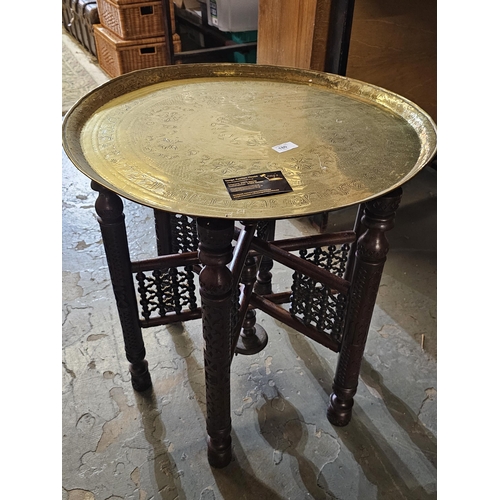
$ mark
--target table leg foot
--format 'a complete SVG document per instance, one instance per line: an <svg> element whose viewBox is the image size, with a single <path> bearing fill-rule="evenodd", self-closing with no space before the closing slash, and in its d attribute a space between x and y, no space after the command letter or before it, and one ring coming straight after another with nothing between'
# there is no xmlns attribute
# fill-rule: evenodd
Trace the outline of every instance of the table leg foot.
<svg viewBox="0 0 500 500"><path fill-rule="evenodd" d="M340 427L346 426L350 421L352 417L352 410L354 402L353 398L355 391L343 391L336 389L341 395L340 397L334 393L330 396L330 403L327 409L327 417L330 423L335 426Z"/></svg>
<svg viewBox="0 0 500 500"><path fill-rule="evenodd" d="M208 438L208 447L207 451L208 461L211 466L215 468L224 468L231 462L232 456L232 447L231 449L232 440L230 435L231 429L230 428L218 431L216 435L213 435Z"/></svg>
<svg viewBox="0 0 500 500"><path fill-rule="evenodd" d="M235 352L244 355L251 355L256 354L264 349L268 342L268 336L264 328L257 324L255 324L250 332L246 332L244 328L239 336Z"/></svg>
<svg viewBox="0 0 500 500"><path fill-rule="evenodd" d="M152 382L149 370L148 369L148 363L146 360L142 360L142 361L135 363L129 365L129 370L131 374L131 379L132 385L134 390L138 392L144 392L152 387Z"/></svg>

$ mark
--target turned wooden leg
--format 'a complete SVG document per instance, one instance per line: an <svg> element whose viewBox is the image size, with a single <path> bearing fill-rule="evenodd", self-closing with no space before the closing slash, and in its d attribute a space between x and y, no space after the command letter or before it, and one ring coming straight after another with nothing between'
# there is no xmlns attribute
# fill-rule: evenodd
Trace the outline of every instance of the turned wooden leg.
<svg viewBox="0 0 500 500"><path fill-rule="evenodd" d="M273 260L266 256L262 256L257 276L257 281L254 288L255 292L260 295L272 294L272 273L270 272L273 266ZM276 221L274 220L270 220L262 225L262 229L258 228L257 235L258 237L267 241L274 241Z"/></svg>
<svg viewBox="0 0 500 500"><path fill-rule="evenodd" d="M323 233L325 230L328 224L329 212L322 212L322 213L314 215L310 217L310 221L313 227L321 233Z"/></svg>
<svg viewBox="0 0 500 500"><path fill-rule="evenodd" d="M378 290L389 246L385 233L394 227L395 213L401 200L402 190L399 188L373 201L366 203L363 216L361 220L366 230L358 240L352 277L346 324L333 385L333 391L327 411L327 417L332 424L338 426L344 426L348 424L352 416L353 398L357 389L361 363Z"/></svg>
<svg viewBox="0 0 500 500"><path fill-rule="evenodd" d="M239 336L235 351L236 353L244 355L253 355L263 350L266 346L268 342L268 337L266 332L262 326L256 324L256 312L252 309L248 309L245 316ZM252 287L256 281L257 267L257 259L255 256L247 257L241 277L241 282L247 286Z"/></svg>
<svg viewBox="0 0 500 500"><path fill-rule="evenodd" d="M232 275L227 266L232 256L231 243L234 231L234 222L220 219L198 218L197 223L200 261L203 266L199 277L202 306L202 322L205 347L204 354L207 409L208 459L211 466L219 468L224 467L231 461L231 440L230 395L230 367L232 355L231 337L234 316L232 312L233 300Z"/></svg>
<svg viewBox="0 0 500 500"><path fill-rule="evenodd" d="M154 212L155 223L155 227L157 246L157 253L159 256L173 254L172 245L172 238L171 217L171 213L155 209Z"/></svg>
<svg viewBox="0 0 500 500"><path fill-rule="evenodd" d="M101 230L103 242L123 335L126 357L130 363L129 367L132 379L132 387L138 391L143 391L153 386L145 357L146 353L141 330L136 297L132 274L122 201L119 196L93 181L90 187L99 193L95 206Z"/></svg>
<svg viewBox="0 0 500 500"><path fill-rule="evenodd" d="M362 224L362 219L365 209L365 205L361 203L358 207L354 225L353 229L356 234L356 241L352 243L349 252L348 260L346 265L346 269L344 275L344 279L352 282L352 274L354 266L357 243L362 235L366 229Z"/></svg>

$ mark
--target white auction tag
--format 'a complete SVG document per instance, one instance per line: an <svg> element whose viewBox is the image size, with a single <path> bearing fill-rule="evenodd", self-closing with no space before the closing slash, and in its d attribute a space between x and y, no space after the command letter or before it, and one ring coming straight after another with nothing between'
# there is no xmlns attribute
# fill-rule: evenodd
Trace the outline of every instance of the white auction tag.
<svg viewBox="0 0 500 500"><path fill-rule="evenodd" d="M285 152L298 147L298 145L297 145L292 142L287 142L273 147L271 148L279 153Z"/></svg>

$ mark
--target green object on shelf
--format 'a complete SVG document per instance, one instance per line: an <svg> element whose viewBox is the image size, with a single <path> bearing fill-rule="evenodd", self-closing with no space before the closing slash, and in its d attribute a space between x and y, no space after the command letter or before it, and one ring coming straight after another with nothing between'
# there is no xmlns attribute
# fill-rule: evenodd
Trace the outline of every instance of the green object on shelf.
<svg viewBox="0 0 500 500"><path fill-rule="evenodd" d="M257 30L253 31L233 32L226 32L225 34L227 38L237 43L257 42ZM251 51L243 52L234 52L234 62L239 63L256 63L256 49L252 49Z"/></svg>

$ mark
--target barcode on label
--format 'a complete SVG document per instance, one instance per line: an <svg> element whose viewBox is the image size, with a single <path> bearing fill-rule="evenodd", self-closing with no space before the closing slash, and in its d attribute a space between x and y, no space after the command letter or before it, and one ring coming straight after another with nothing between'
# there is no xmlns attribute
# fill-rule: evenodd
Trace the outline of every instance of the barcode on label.
<svg viewBox="0 0 500 500"><path fill-rule="evenodd" d="M298 147L298 145L297 145L292 142L287 142L273 147L271 148L279 153L285 152L287 151Z"/></svg>

